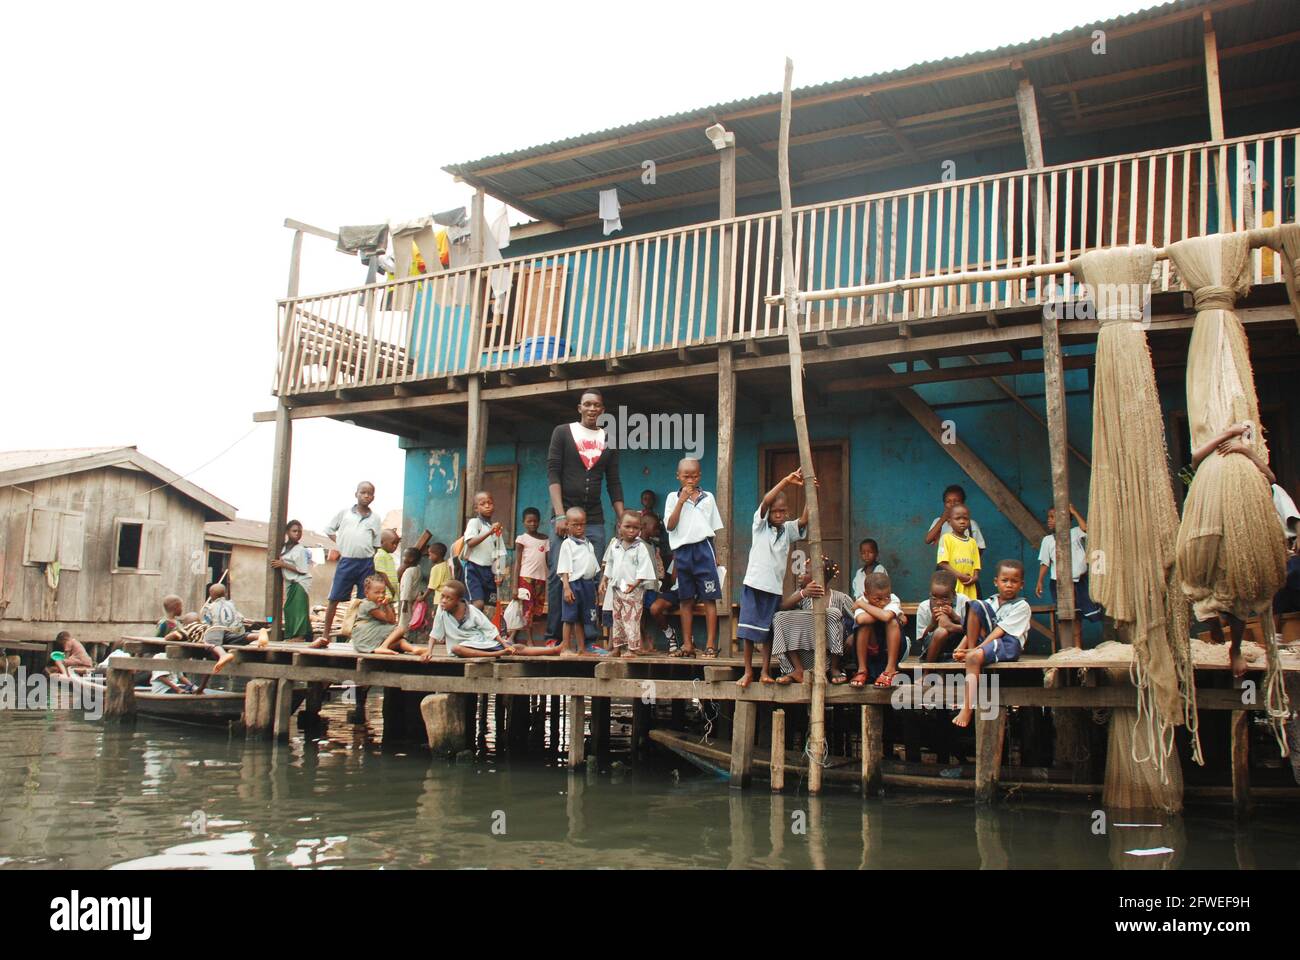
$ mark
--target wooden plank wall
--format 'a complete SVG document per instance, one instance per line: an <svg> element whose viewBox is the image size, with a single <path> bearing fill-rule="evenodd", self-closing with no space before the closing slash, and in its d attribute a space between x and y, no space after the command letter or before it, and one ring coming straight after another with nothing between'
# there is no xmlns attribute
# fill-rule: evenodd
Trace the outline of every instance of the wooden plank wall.
<svg viewBox="0 0 1300 960"><path fill-rule="evenodd" d="M0 597L10 601L3 614L3 621L103 624L148 623L161 617L161 596L174 592L185 598L187 609L198 609L207 572L202 562L204 516L197 504L166 486L158 490L158 479L137 470L109 467L0 489L0 577ZM28 509L33 504L85 512L85 538L82 570L61 572L58 590L52 597L41 568L22 564ZM115 525L118 518L160 520L160 574L112 573ZM197 550L201 561L197 565L192 557Z"/></svg>

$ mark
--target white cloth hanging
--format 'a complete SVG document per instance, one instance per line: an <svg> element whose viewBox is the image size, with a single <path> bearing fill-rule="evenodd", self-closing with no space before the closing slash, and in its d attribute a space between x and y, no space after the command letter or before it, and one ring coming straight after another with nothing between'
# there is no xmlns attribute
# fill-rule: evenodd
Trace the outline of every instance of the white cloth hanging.
<svg viewBox="0 0 1300 960"><path fill-rule="evenodd" d="M510 228L507 208L503 206L500 212L491 224L490 231L499 249L504 249L508 247L510 242Z"/></svg>
<svg viewBox="0 0 1300 960"><path fill-rule="evenodd" d="M622 229L617 187L600 191L599 198L599 216L603 223L603 233L607 236L613 232Z"/></svg>

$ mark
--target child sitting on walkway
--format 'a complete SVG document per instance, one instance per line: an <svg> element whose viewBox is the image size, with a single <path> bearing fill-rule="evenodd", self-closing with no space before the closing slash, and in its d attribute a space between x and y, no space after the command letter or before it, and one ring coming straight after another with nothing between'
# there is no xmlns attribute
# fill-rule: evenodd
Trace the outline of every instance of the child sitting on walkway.
<svg viewBox="0 0 1300 960"><path fill-rule="evenodd" d="M972 599L968 607L966 636L953 653L954 659L966 664L966 692L963 706L953 721L957 727L966 727L970 723L976 701L978 677L983 665L1019 660L1025 644L1032 615L1030 604L1019 594L1024 585L1024 566L1019 560L1000 560L995 569L994 585L997 592L987 600Z"/></svg>
<svg viewBox="0 0 1300 960"><path fill-rule="evenodd" d="M467 601L468 592L466 586L459 581L451 580L444 584L438 597L438 611L434 619L432 634L434 641L444 643L450 655L466 658L500 657L507 654L521 656L556 656L562 651L557 647L542 647L508 646L502 642L498 630L484 613ZM433 655L431 646L422 659L429 661Z"/></svg>
<svg viewBox="0 0 1300 960"><path fill-rule="evenodd" d="M175 594L164 596L162 601L165 617L157 623L155 638L163 638L178 627L183 613L183 599Z"/></svg>
<svg viewBox="0 0 1300 960"><path fill-rule="evenodd" d="M871 573L865 578L862 596L854 601L855 641L857 671L850 682L851 687L862 688L869 679L878 687L888 687L897 673L898 663L906 655L902 633L902 610L899 598L893 594L891 581L887 573Z"/></svg>
<svg viewBox="0 0 1300 960"><path fill-rule="evenodd" d="M706 621L706 658L717 657L717 616L716 601L722 599L721 576L716 564L713 543L715 533L725 527L712 494L700 489L701 466L699 460L684 458L679 463L677 473L680 489L669 493L665 501L666 525L673 553L682 632L682 647L671 656L692 658L696 653L692 629L693 606L696 599L703 601Z"/></svg>
<svg viewBox="0 0 1300 960"><path fill-rule="evenodd" d="M247 631L244 619L231 600L227 598L226 588L220 582L209 587L209 598L200 611L200 618L209 628L209 633L205 638L205 642L215 645L231 644L239 645L247 641Z"/></svg>
<svg viewBox="0 0 1300 960"><path fill-rule="evenodd" d="M217 635L210 626L202 621L198 613L189 612L182 615L176 629L168 633L163 639L172 642L183 642L203 644L208 655L218 660L212 671L213 675L218 674L234 659L234 655L226 650L214 639ZM204 674L198 685L197 692L204 692L210 677Z"/></svg>
<svg viewBox="0 0 1300 960"><path fill-rule="evenodd" d="M965 636L968 599L956 590L957 580L952 570L937 570L931 577L929 598L919 604L916 613L916 637L922 658L927 662L939 662L949 655Z"/></svg>
<svg viewBox="0 0 1300 960"><path fill-rule="evenodd" d="M415 646L405 641L406 628L397 625L398 615L387 595L387 577L382 574L373 574L364 581L364 599L358 608L351 636L351 642L354 650L359 653L391 654L398 652L413 654L424 654L427 648Z"/></svg>

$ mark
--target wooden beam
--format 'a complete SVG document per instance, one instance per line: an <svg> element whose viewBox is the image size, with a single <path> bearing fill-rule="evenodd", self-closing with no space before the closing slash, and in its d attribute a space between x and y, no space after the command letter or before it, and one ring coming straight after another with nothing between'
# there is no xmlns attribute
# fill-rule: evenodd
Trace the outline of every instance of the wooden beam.
<svg viewBox="0 0 1300 960"><path fill-rule="evenodd" d="M777 708L772 711L771 718L771 744L769 756L770 774L770 786L773 793L780 793L784 790L785 760L785 748L786 744L785 729L785 713L783 709Z"/></svg>
<svg viewBox="0 0 1300 960"><path fill-rule="evenodd" d="M569 735L568 768L573 769L579 767L585 762L585 696L568 696L568 729Z"/></svg>
<svg viewBox="0 0 1300 960"><path fill-rule="evenodd" d="M879 795L883 782L884 746L884 707L876 704L864 704L861 708L861 781L862 794L864 798Z"/></svg>
<svg viewBox="0 0 1300 960"><path fill-rule="evenodd" d="M718 417L717 440L717 477L715 494L719 510L724 522L724 528L717 532L716 540L718 563L729 571L726 582L728 589L722 603L730 609L729 597L737 594L734 588L736 567L733 562L731 531L734 525L733 491L734 443L736 404L736 379L731 345L725 343L719 347L718 357L717 406ZM734 655L733 631L728 631L727 647L728 655Z"/></svg>
<svg viewBox="0 0 1300 960"><path fill-rule="evenodd" d="M1056 569L1057 577L1057 620L1074 621L1075 611L1071 542L1070 491L1066 448L1068 435L1065 401L1064 379L1058 323L1055 311L1045 309L1042 324L1042 335L1049 455L1055 516Z"/></svg>
<svg viewBox="0 0 1300 960"><path fill-rule="evenodd" d="M271 481L272 489L268 528L268 545L279 545L288 517L288 496L292 450L292 422L289 409L282 401L276 408L274 448ZM284 582L281 569L270 566L271 559L278 559L279 549L268 549L264 615L271 619L270 628L272 641L283 640L283 616Z"/></svg>
<svg viewBox="0 0 1300 960"><path fill-rule="evenodd" d="M1045 528L1032 513L974 452L958 436L950 435L943 421L925 401L912 388L900 387L889 390L890 394L958 464L1023 535L1032 542L1040 542L1045 533Z"/></svg>
<svg viewBox="0 0 1300 960"><path fill-rule="evenodd" d="M472 174L463 174L455 177L476 188L476 193L485 193L541 222L548 223L553 222L548 214L524 199L516 197L489 183L480 176ZM476 263L481 262L481 256L471 261Z"/></svg>
<svg viewBox="0 0 1300 960"><path fill-rule="evenodd" d="M1224 140L1224 128L1222 98L1219 77L1219 60L1216 35L1211 11L1204 10L1203 17L1204 63L1206 75L1207 103L1209 115L1211 138L1214 142Z"/></svg>
<svg viewBox="0 0 1300 960"><path fill-rule="evenodd" d="M1251 806L1250 796L1249 755L1250 715L1243 711L1237 711L1230 714L1230 747L1231 781L1234 814L1239 820L1248 817Z"/></svg>
<svg viewBox="0 0 1300 960"><path fill-rule="evenodd" d="M284 222L284 226L297 232L310 234L337 243L339 238L337 233L313 226L287 217ZM297 291L294 289L290 296L296 296Z"/></svg>
<svg viewBox="0 0 1300 960"><path fill-rule="evenodd" d="M857 101L860 105L864 101L870 102L879 119L905 156L914 161L920 161L921 157L914 146L907 138L899 127L897 119L879 99L868 95Z"/></svg>
<svg viewBox="0 0 1300 960"><path fill-rule="evenodd" d="M1044 164L1041 132L1039 123L1038 108L1034 88L1027 74L1020 73L1016 96L1018 112L1027 168L1031 170L1041 169Z"/></svg>
<svg viewBox="0 0 1300 960"><path fill-rule="evenodd" d="M467 422L466 485L462 498L464 519L471 516L474 509L473 498L481 486L484 466L484 445L487 433L488 405L480 399L480 377L470 377Z"/></svg>
<svg viewBox="0 0 1300 960"><path fill-rule="evenodd" d="M994 797L1002 759L1007 713L1006 709L996 709L991 717L985 717L980 714L977 707L974 719L976 744L975 798L977 802L986 803L991 801Z"/></svg>
<svg viewBox="0 0 1300 960"><path fill-rule="evenodd" d="M974 365L982 365L990 376L991 382L1036 421L1046 429L1047 421L1012 388L1001 380L993 365L983 364L974 356L968 354L967 359ZM1095 353L1086 355L1062 356L1063 369L1084 369L1091 370L1095 361ZM1091 463L1088 457L1067 442L1067 451L1090 470ZM1019 362L1007 365L1025 368L1011 372L1039 372L1036 365L1032 363ZM1180 360L1180 371L1183 366Z"/></svg>

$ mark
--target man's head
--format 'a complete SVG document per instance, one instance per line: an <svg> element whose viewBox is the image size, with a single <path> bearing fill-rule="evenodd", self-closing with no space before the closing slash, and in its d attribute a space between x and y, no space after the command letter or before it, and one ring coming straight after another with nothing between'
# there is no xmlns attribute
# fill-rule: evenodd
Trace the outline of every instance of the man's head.
<svg viewBox="0 0 1300 960"><path fill-rule="evenodd" d="M428 548L428 552L431 559L434 563L440 563L444 561L447 555L448 548L446 544L441 542L431 542Z"/></svg>
<svg viewBox="0 0 1300 960"><path fill-rule="evenodd" d="M536 533L540 525L541 519L540 511L534 507L527 507L523 512L522 517L524 529L530 533Z"/></svg>
<svg viewBox="0 0 1300 960"><path fill-rule="evenodd" d="M878 561L878 542L871 538L864 538L859 545L859 555L862 566L867 569L873 568Z"/></svg>
<svg viewBox="0 0 1300 960"><path fill-rule="evenodd" d="M944 489L943 500L945 508L951 508L958 504L964 504L966 500L966 495L963 487L957 484L953 484Z"/></svg>
<svg viewBox="0 0 1300 960"><path fill-rule="evenodd" d="M495 506L493 496L487 491L477 491L474 497L474 503L476 512L482 517L487 518L491 518L494 512Z"/></svg>
<svg viewBox="0 0 1300 960"><path fill-rule="evenodd" d="M970 519L969 508L963 503L958 503L951 508L949 518L949 522L954 532L959 536L966 536L970 528Z"/></svg>
<svg viewBox="0 0 1300 960"><path fill-rule="evenodd" d="M1022 590L1024 583L1024 566L1019 560L1011 559L1005 559L998 562L995 569L994 584L1000 599L1005 602L1014 599Z"/></svg>
<svg viewBox="0 0 1300 960"><path fill-rule="evenodd" d="M864 580L863 592L865 597L873 606L882 607L886 606L890 601L892 593L892 584L888 573L874 572L867 575Z"/></svg>
<svg viewBox="0 0 1300 960"><path fill-rule="evenodd" d="M789 516L789 511L788 502L783 492L777 495L770 506L768 512L768 518L769 522L772 526L779 527L786 522Z"/></svg>
<svg viewBox="0 0 1300 960"><path fill-rule="evenodd" d="M372 482L367 481L363 481L357 485L355 493L357 506L363 511L367 510L375 497L375 488Z"/></svg>
<svg viewBox="0 0 1300 960"><path fill-rule="evenodd" d="M381 546L387 553L393 553L396 549L401 540L401 536L395 529L389 528L385 528L381 533Z"/></svg>
<svg viewBox="0 0 1300 960"><path fill-rule="evenodd" d="M699 487L701 472L701 466L698 460L691 458L682 458L677 467L677 479L682 486Z"/></svg>
<svg viewBox="0 0 1300 960"><path fill-rule="evenodd" d="M580 396L577 408L581 424L588 429L597 429L599 417L604 413L605 408L602 394L598 390L590 389L583 392Z"/></svg>
<svg viewBox="0 0 1300 960"><path fill-rule="evenodd" d="M940 569L932 575L930 583L930 593L932 602L942 605L951 605L956 595L956 575L949 569Z"/></svg>
<svg viewBox="0 0 1300 960"><path fill-rule="evenodd" d="M575 506L570 508L565 512L566 527L569 535L580 539L584 536L587 519L586 511L579 507Z"/></svg>
<svg viewBox="0 0 1300 960"><path fill-rule="evenodd" d="M214 601L222 599L226 597L226 589L222 583L215 583L210 586L208 593L209 599Z"/></svg>
<svg viewBox="0 0 1300 960"><path fill-rule="evenodd" d="M183 601L179 596L173 594L164 596L162 600L162 604L164 611L168 617L175 619L180 616L183 610Z"/></svg>
<svg viewBox="0 0 1300 960"><path fill-rule="evenodd" d="M440 589L438 600L440 608L449 612L455 611L465 599L467 595L467 588L461 581L449 580Z"/></svg>

